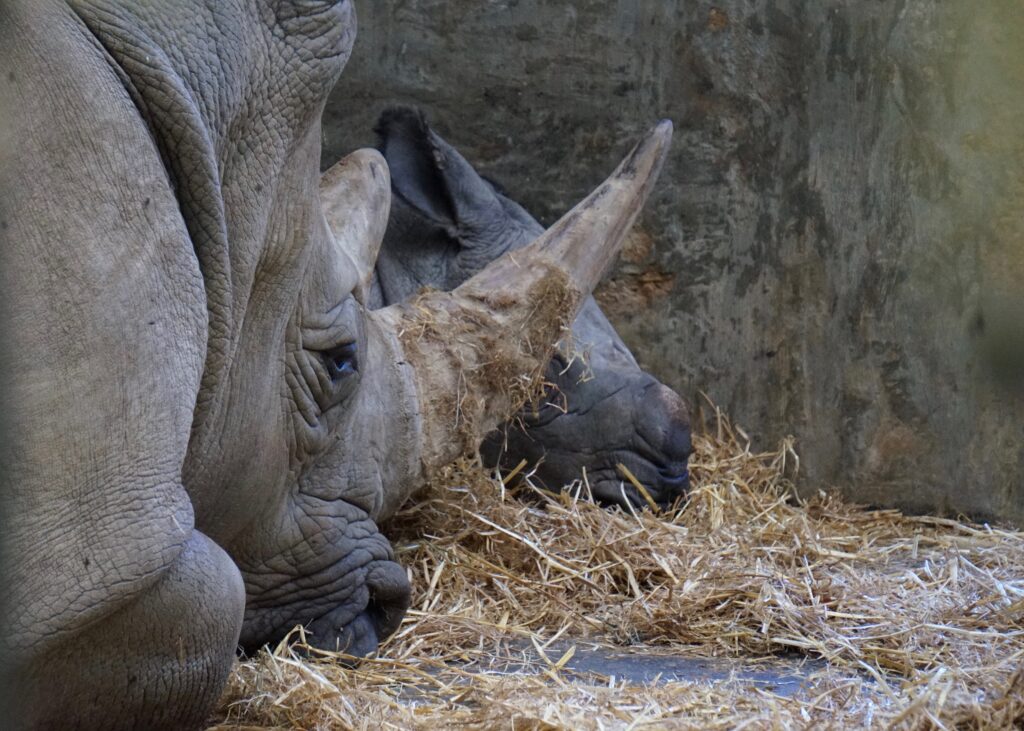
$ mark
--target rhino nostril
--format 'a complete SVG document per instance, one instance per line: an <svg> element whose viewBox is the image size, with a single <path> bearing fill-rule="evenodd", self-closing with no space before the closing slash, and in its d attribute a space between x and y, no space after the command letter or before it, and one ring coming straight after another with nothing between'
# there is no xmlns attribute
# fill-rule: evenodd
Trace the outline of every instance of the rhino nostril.
<svg viewBox="0 0 1024 731"><path fill-rule="evenodd" d="M380 603L372 600L364 613L372 622L379 641L383 641L392 635L399 627L409 605L408 601L397 603Z"/></svg>
<svg viewBox="0 0 1024 731"><path fill-rule="evenodd" d="M392 562L384 562L373 568L368 577L368 585L370 592L370 599L365 613L373 620L379 640L383 641L397 630L411 602L411 588L405 571L399 564Z"/></svg>
<svg viewBox="0 0 1024 731"><path fill-rule="evenodd" d="M692 448L690 431L687 425L677 425L667 433L662 445L662 451L666 462L671 465L681 465L685 471Z"/></svg>
<svg viewBox="0 0 1024 731"><path fill-rule="evenodd" d="M336 640L336 651L358 658L368 657L376 651L380 640L375 623L367 611L356 617L339 635Z"/></svg>

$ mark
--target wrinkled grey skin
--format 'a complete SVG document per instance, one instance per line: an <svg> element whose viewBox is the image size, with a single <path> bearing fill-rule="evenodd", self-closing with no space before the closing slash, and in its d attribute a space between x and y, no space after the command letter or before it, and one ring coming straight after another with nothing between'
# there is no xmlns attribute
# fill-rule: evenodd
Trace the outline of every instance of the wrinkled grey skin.
<svg viewBox="0 0 1024 731"><path fill-rule="evenodd" d="M11 294L11 347L3 365L13 385L4 405L21 440L6 473L13 494L3 495L11 522L4 538L10 593L2 647L10 686L25 706L24 725L51 728L199 727L218 696L238 644L251 649L307 622L316 643L363 655L396 628L410 597L406 575L374 523L384 487L414 477L413 457L392 445L415 444L415 410L403 375L374 365L386 358L387 339L372 329L354 300L318 204L320 121L323 102L350 54L355 22L349 2L34 0L0 5L5 100L14 100L15 147L5 150L5 291ZM352 342L358 347L362 372L324 379L331 350Z"/></svg>
<svg viewBox="0 0 1024 731"><path fill-rule="evenodd" d="M514 420L494 434L481 447L485 461L513 470L524 458L530 466L538 465L533 480L555 491L579 479L585 469L594 496L603 503L647 506L647 502L616 467L624 463L662 508L686 494L689 484L690 428L686 405L675 392L642 370L591 296L572 325L572 347L562 347L550 364L545 379L551 384L539 405L525 407ZM391 168L393 198L387 230L378 260L371 305L380 306L409 299L424 286L452 290L502 254L524 247L545 231L531 215L483 177L450 145L428 126L420 112L400 107L384 112L378 124L379 147Z"/></svg>

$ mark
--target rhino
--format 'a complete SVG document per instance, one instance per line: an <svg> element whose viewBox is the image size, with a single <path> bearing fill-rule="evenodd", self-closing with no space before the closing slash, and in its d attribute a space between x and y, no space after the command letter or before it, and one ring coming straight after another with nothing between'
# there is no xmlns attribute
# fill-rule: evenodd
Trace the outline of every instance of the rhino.
<svg viewBox="0 0 1024 731"><path fill-rule="evenodd" d="M591 295L587 297L571 328L546 368L544 397L523 407L515 418L486 438L481 451L487 463L512 471L524 461L533 468L532 479L547 489L557 490L585 476L594 497L603 504L666 508L687 494L689 484L690 426L687 407L678 394L641 368ZM421 110L395 106L382 114L375 128L379 148L389 165L393 197L388 224L372 283L370 306L379 307L409 300L424 288L453 290L502 255L521 249L544 234L544 228L497 184L482 177L458 151L431 128ZM623 465L643 486L648 495L642 495L618 466Z"/></svg>
<svg viewBox="0 0 1024 731"><path fill-rule="evenodd" d="M518 408L550 358L552 347L612 260L656 178L671 137L671 123L658 123L602 185L531 245L491 263L457 287L372 311L366 306L391 198L388 165L377 150L356 151L320 177L320 121L325 99L350 55L356 26L349 0L7 0L0 5L0 155L0 290L5 296L0 410L13 437L0 444L5 574L0 685L21 703L14 726L29 728L197 728L215 706L238 648L254 649L304 624L313 645L367 656L397 627L409 602L409 579L376 526L447 462L469 450Z"/></svg>

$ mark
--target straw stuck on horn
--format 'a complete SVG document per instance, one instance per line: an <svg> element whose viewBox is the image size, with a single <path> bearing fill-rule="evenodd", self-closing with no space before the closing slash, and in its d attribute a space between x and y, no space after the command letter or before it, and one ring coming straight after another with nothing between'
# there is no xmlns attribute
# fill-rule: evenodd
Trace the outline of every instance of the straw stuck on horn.
<svg viewBox="0 0 1024 731"><path fill-rule="evenodd" d="M671 139L672 124L664 120L648 133L604 183L529 246L501 257L451 293L428 291L407 303L375 312L400 334L402 350L416 375L423 424L422 463L427 475L460 455L474 451L484 436L518 409L536 390L552 349L619 252L658 175Z"/></svg>

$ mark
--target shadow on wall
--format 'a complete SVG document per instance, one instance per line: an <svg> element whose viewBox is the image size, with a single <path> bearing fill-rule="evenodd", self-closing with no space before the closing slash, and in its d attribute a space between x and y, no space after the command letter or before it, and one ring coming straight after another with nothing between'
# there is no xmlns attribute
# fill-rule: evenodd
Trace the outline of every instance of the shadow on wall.
<svg viewBox="0 0 1024 731"><path fill-rule="evenodd" d="M629 3L607 0L580 5L538 0L497 2L384 0L360 3L360 34L354 57L328 105L324 127L325 165L352 148L373 144L372 126L383 106L398 102L422 106L440 131L547 224L605 176L630 142L657 117L673 118L678 132L671 157L627 254L600 293L601 302L643 365L685 395L706 391L765 446L792 432L799 439L805 490L834 484L861 502L1024 522L1024 400L1020 395L1024 358L1022 216L1024 149L1017 130L1024 108L1024 9L1012 0L952 4L740 1Z"/></svg>

